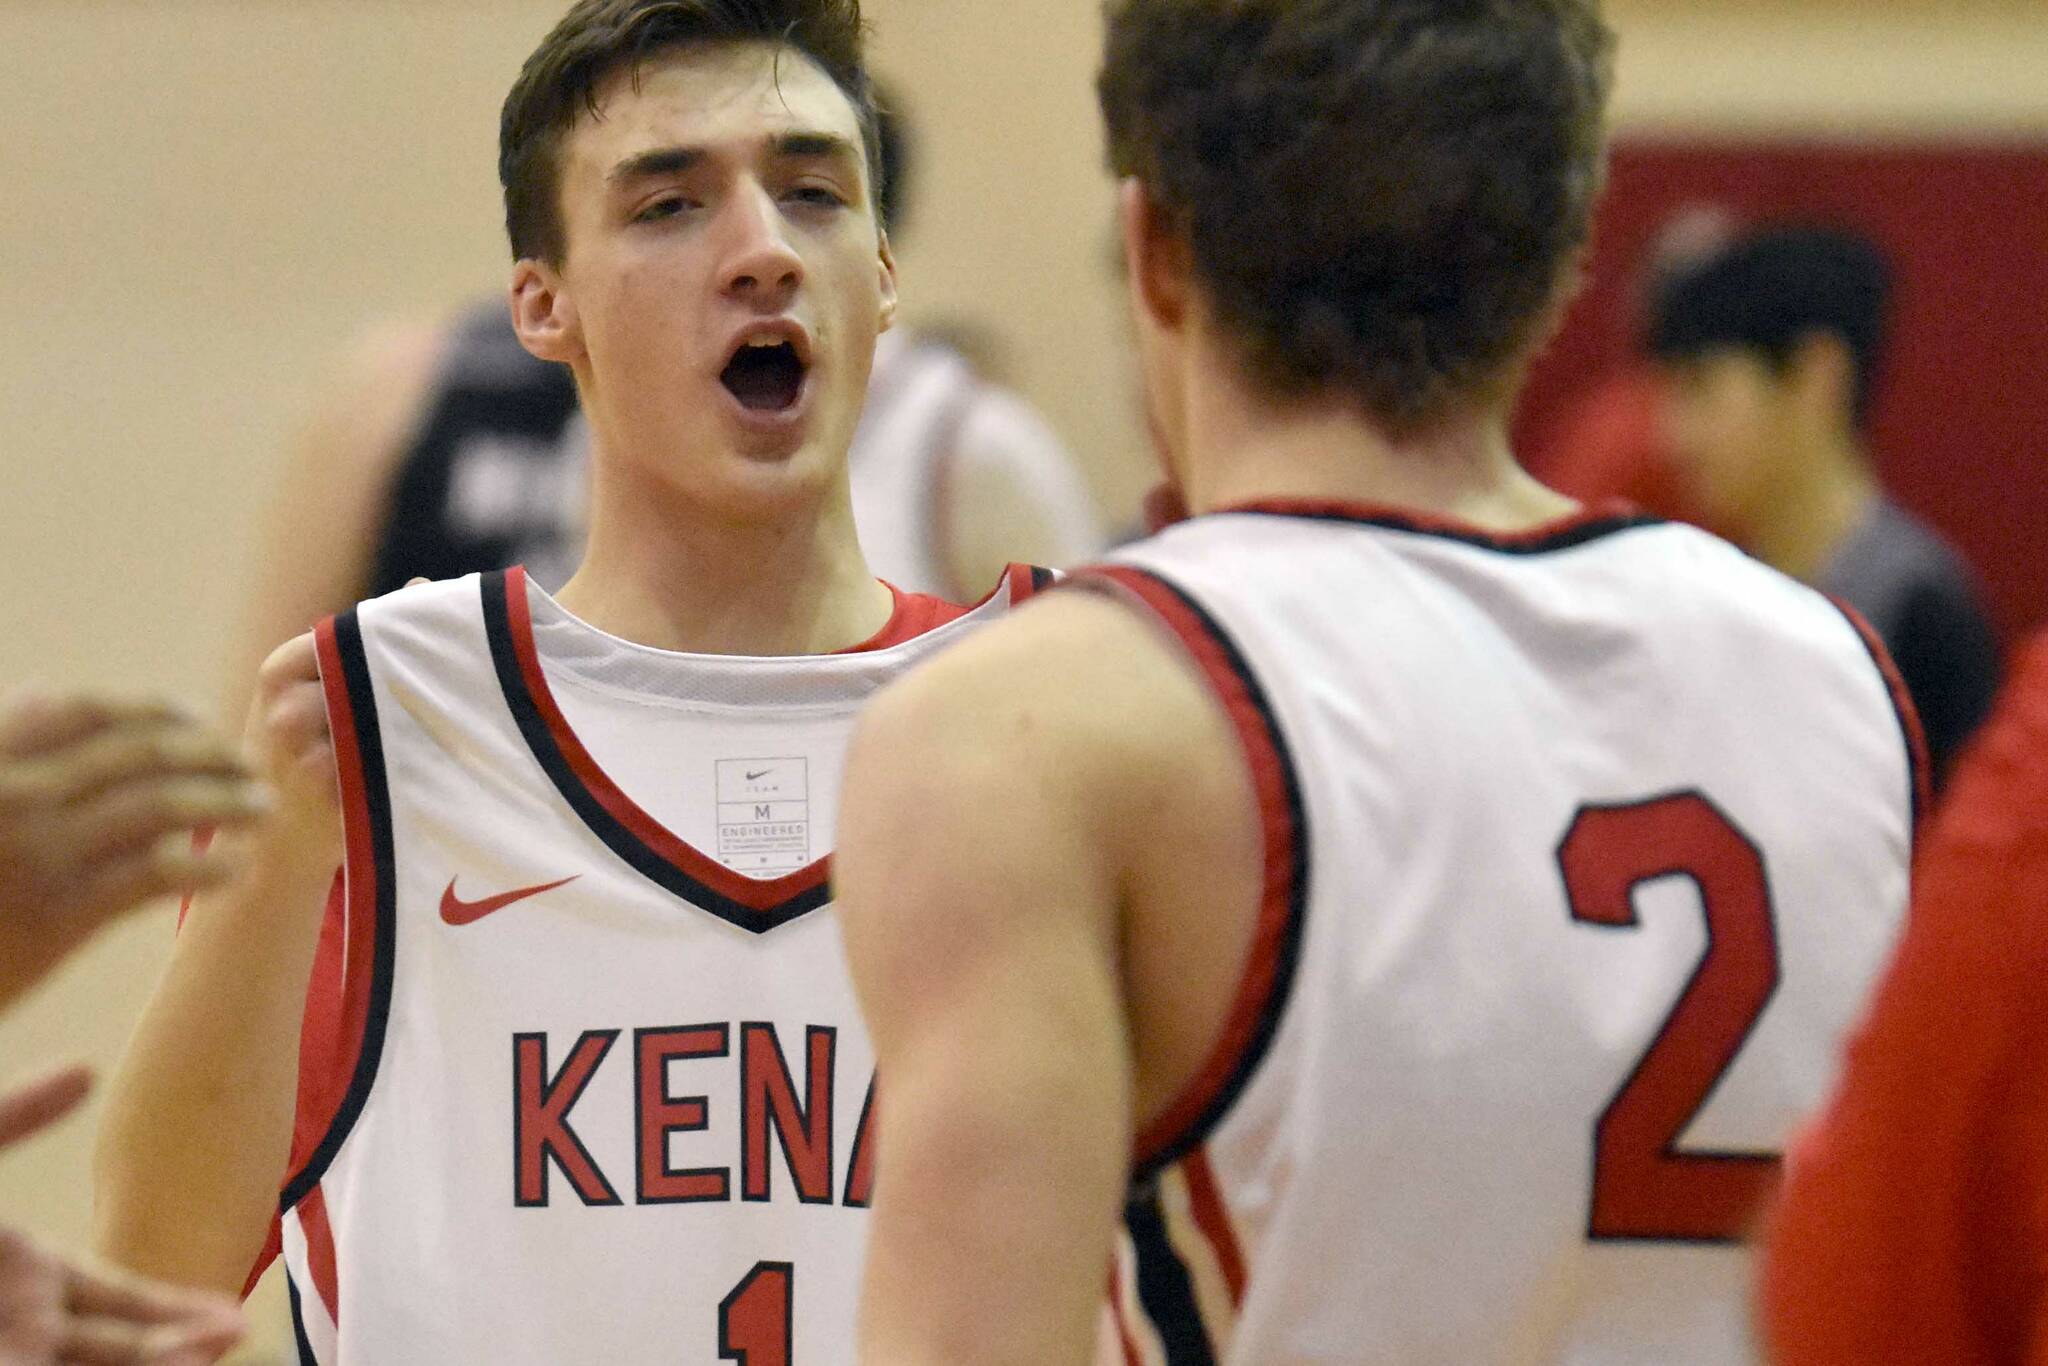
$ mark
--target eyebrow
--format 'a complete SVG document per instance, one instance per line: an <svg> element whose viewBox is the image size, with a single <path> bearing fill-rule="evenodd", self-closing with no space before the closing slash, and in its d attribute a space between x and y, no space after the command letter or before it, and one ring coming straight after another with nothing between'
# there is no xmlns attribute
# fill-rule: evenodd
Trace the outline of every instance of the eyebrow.
<svg viewBox="0 0 2048 1366"><path fill-rule="evenodd" d="M701 148L669 147L644 152L617 163L606 176L607 183L615 187L627 185L642 180L676 174L687 170L702 161L705 154Z"/></svg>
<svg viewBox="0 0 2048 1366"><path fill-rule="evenodd" d="M607 183L614 187L627 186L637 182L686 172L703 161L707 154L702 147L671 146L647 151L618 162L606 176ZM769 141L769 152L777 159L836 160L859 164L865 156L848 138L833 133L801 131L777 135Z"/></svg>

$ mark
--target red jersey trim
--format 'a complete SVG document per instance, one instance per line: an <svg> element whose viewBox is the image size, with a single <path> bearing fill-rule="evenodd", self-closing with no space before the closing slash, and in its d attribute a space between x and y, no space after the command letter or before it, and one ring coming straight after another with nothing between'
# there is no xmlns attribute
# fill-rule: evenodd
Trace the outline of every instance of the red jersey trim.
<svg viewBox="0 0 2048 1366"><path fill-rule="evenodd" d="M1228 1288L1233 1308L1241 1309L1248 1281L1248 1274L1242 1250L1205 1149L1197 1147L1181 1163L1188 1187L1191 1208L1196 1223L1211 1246Z"/></svg>
<svg viewBox="0 0 2048 1366"><path fill-rule="evenodd" d="M303 1013L293 1142L279 1202L280 1216L317 1193L318 1184L366 1103L380 1061L388 1017L395 937L395 886L388 790L370 676L355 611L323 621L315 629L316 649L337 766L346 859L330 890ZM281 1250L281 1225L275 1220L243 1291L246 1295Z"/></svg>
<svg viewBox="0 0 2048 1366"><path fill-rule="evenodd" d="M297 1209L307 1248L307 1262L314 1286L331 1321L339 1325L339 1304L336 1249L322 1190L317 1184L300 1203Z"/></svg>
<svg viewBox="0 0 2048 1366"><path fill-rule="evenodd" d="M606 774L566 721L542 670L534 640L525 572L518 568L482 576L480 589L485 628L497 677L514 721L533 756L569 806L612 851L647 878L689 904L754 933L766 933L829 902L829 855L782 877L759 881L732 871L674 834L638 805ZM906 594L896 591L896 608L880 632L854 652L879 650L912 640L965 614L966 609L926 595Z"/></svg>
<svg viewBox="0 0 2048 1366"><path fill-rule="evenodd" d="M1932 808L1932 767L1924 731L1916 706L1883 640L1859 612L1845 601L1830 596L1829 601L1843 614L1865 647L1883 680L1900 727L1908 759L1913 843L1917 846L1920 833Z"/></svg>
<svg viewBox="0 0 2048 1366"><path fill-rule="evenodd" d="M323 622L315 629L322 681L336 753L346 861L323 926L302 1036L300 1108L294 1143L292 1174L284 1188L280 1208L291 1209L313 1191L367 1100L380 1059L389 1009L395 938L395 877L389 796L371 680L355 611Z"/></svg>
<svg viewBox="0 0 2048 1366"><path fill-rule="evenodd" d="M1540 554L1573 548L1615 533L1664 523L1660 519L1641 514L1625 502L1611 501L1585 506L1573 513L1520 531L1498 531L1450 517L1389 505L1333 500L1275 498L1255 500L1221 507L1202 516L1249 514L1342 522L1441 538L1507 554Z"/></svg>
<svg viewBox="0 0 2048 1366"><path fill-rule="evenodd" d="M1214 620L1179 588L1148 572L1119 565L1093 569L1073 582L1113 585L1120 595L1146 609L1177 638L1224 709L1238 737L1260 811L1264 851L1263 885L1257 923L1237 991L1205 1064L1187 1086L1137 1137L1134 1181L1139 1182L1195 1150L1229 1110L1268 1049L1292 987L1305 917L1307 877L1306 821L1296 773L1268 701L1241 652Z"/></svg>
<svg viewBox="0 0 2048 1366"><path fill-rule="evenodd" d="M541 668L533 635L526 576L522 568L485 576L482 582L487 629L507 699L531 749L564 795L606 843L647 873L649 858L683 880L681 894L694 901L701 889L732 909L764 915L789 910L794 902L813 897L805 911L823 903L830 858L821 858L796 871L771 880L755 880L731 871L668 830L623 792L589 753L563 715ZM503 667L508 650L512 669Z"/></svg>
<svg viewBox="0 0 2048 1366"><path fill-rule="evenodd" d="M885 582L895 599L891 617L876 634L861 643L836 652L841 655L871 653L907 643L964 615L966 608L932 595L910 593Z"/></svg>

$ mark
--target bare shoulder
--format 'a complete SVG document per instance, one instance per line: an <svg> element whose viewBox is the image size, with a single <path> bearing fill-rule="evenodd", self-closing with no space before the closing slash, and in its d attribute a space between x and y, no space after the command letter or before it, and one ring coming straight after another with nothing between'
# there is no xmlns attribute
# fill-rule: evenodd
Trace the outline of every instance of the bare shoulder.
<svg viewBox="0 0 2048 1366"><path fill-rule="evenodd" d="M1146 780L1172 780L1210 740L1228 749L1227 722L1175 641L1138 608L1072 583L976 633L888 689L871 708L862 730L926 752L952 752L971 740L973 748L948 762L972 762L972 750L996 749L1009 764L1021 757L1032 770L1060 770L1064 782L1083 782L1108 773L1127 785L1135 769Z"/></svg>

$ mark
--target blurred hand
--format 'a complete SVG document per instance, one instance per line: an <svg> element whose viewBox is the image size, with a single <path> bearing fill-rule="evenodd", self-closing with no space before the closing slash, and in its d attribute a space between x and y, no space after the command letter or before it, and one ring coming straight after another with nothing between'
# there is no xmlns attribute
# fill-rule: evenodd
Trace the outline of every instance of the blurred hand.
<svg viewBox="0 0 2048 1366"><path fill-rule="evenodd" d="M166 1286L107 1269L93 1268L43 1249L21 1231L0 1225L0 1366L68 1366L72 1363L146 1363L150 1366L200 1366L217 1361L244 1333L242 1314L230 1298ZM9 1146L55 1122L76 1107L90 1088L90 1075L83 1067L70 1067L0 1097L0 1147Z"/></svg>
<svg viewBox="0 0 2048 1366"><path fill-rule="evenodd" d="M268 799L226 742L164 704L23 696L0 708L0 981L10 990L39 976L109 919L157 896L186 893L219 884L236 871L232 854L196 851L195 831L250 827L268 809Z"/></svg>

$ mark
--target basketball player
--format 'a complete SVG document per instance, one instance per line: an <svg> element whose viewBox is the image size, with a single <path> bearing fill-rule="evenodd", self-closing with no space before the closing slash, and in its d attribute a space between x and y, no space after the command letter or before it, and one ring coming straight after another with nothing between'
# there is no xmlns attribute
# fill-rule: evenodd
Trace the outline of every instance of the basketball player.
<svg viewBox="0 0 2048 1366"><path fill-rule="evenodd" d="M1124 1362L1734 1362L1748 1359L1745 1234L1772 1184L1784 1135L1827 1085L1837 1044L1903 913L1916 786L1906 723L1878 651L1829 601L1697 530L1574 507L1519 472L1504 437L1517 378L1567 292L1600 177L1611 40L1593 0L1111 0L1102 87L1148 392L1167 463L1195 516L913 674L863 715L848 767L838 880L849 952L886 1083L862 1345L874 1363L1076 1363L1088 1355L1108 1264Z"/></svg>
<svg viewBox="0 0 2048 1366"><path fill-rule="evenodd" d="M275 644L328 613L397 589L416 576L443 579L520 564L546 589L560 588L581 560L588 509L589 437L570 374L524 350L499 300L445 325L384 325L360 341L333 378L295 453L266 542L229 688L240 715L257 664ZM869 396L848 460L857 520L870 565L878 576L906 590L967 602L983 594L1010 559L1062 566L1096 554L1104 544L1099 516L1070 454L1037 411L931 333L897 326L878 344ZM915 205L916 133L893 92L885 92L879 116L882 224L898 243Z"/></svg>
<svg viewBox="0 0 2048 1366"><path fill-rule="evenodd" d="M1932 1366L2035 1366L2048 1360L2048 1022L2042 986L2048 978L2048 636L2025 649L1991 718L1964 755L1922 854L1912 917L1905 938L1849 1053L1840 1091L1794 1151L1768 1254L1763 1299L1766 1339L1781 1366L1893 1361Z"/></svg>
<svg viewBox="0 0 2048 1366"><path fill-rule="evenodd" d="M1035 575L1018 569L974 612L892 590L869 573L855 533L846 462L877 337L895 313L894 265L873 211L873 122L856 0L580 0L528 61L504 108L501 167L515 258L512 309L524 345L572 370L593 437L592 519L584 566L555 599L516 570L410 589L328 622L275 654L261 678L251 740L282 794L280 827L237 888L196 904L130 1057L103 1141L101 1245L126 1265L213 1288L243 1285L277 1210L304 1358L329 1364L847 1360L872 1180L872 1064L827 903L836 791L853 712L876 687L1030 591ZM323 924L319 907L338 859L346 861L342 904Z"/></svg>

